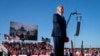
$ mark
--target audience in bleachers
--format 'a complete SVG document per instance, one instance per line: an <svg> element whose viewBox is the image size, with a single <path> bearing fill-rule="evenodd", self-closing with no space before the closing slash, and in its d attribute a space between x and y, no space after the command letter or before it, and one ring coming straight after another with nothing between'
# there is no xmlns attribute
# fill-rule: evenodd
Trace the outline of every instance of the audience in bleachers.
<svg viewBox="0 0 100 56"><path fill-rule="evenodd" d="M30 56L31 55L45 55L50 53L52 48L53 47L49 44L44 42L33 43L29 43L17 42L3 42L2 44L5 46L10 54L11 55L17 55L22 54L20 55L25 54Z"/></svg>
<svg viewBox="0 0 100 56"><path fill-rule="evenodd" d="M54 51L52 45L50 45L50 44L45 42L31 43L17 42L2 42L3 45L7 48L9 55L25 55L29 56L34 55L43 55L54 56ZM89 48L85 49L84 47L83 51L84 50L83 54L84 52L84 56L100 56L100 49L93 48ZM69 48L65 48L64 51L65 56L69 56L67 55L74 56L82 56L81 52L81 48L75 48L73 53L72 51L73 50Z"/></svg>

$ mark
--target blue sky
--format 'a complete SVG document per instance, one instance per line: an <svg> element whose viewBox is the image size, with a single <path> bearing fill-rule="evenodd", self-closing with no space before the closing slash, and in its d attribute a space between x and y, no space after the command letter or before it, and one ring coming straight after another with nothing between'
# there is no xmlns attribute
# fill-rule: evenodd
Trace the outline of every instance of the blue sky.
<svg viewBox="0 0 100 56"><path fill-rule="evenodd" d="M74 36L76 28L76 17L74 16L72 16L67 29L68 37L69 35L70 40L73 40L75 47L79 47L81 46L81 42L83 39L84 43L84 47L100 47L100 32L99 34L100 30L100 18L99 20L100 16L100 5L99 0L0 0L0 27L1 25L0 31L1 35L0 36L0 42L4 41L3 34L9 34L9 31L10 21L14 21L19 22L30 24L34 24L38 25L38 41L42 41L41 40L42 35L43 37L47 37L51 39L51 43L53 44L53 41L51 36L52 28L52 17L53 13L56 13L56 7L59 5L63 5L65 10L64 11L64 15L66 19L66 22L68 18L70 13L75 11L76 10L80 12L81 14L82 12L82 17L80 33L78 37L76 37ZM65 43L65 47L70 47L70 41L69 43Z"/></svg>

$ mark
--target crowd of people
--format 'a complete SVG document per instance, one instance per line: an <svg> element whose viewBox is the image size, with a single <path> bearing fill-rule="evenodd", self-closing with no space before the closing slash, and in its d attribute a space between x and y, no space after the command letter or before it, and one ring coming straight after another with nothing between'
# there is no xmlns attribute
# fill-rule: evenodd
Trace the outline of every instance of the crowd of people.
<svg viewBox="0 0 100 56"><path fill-rule="evenodd" d="M23 55L23 54L28 56L33 55L45 55L50 54L48 53L52 50L52 46L48 43L44 42L32 43L18 42L2 42L2 43L7 49L9 54L12 55Z"/></svg>
<svg viewBox="0 0 100 56"><path fill-rule="evenodd" d="M75 48L73 52L72 49L68 48L64 50L64 52L65 56L100 56L100 48L85 48L84 47L83 52L81 48ZM83 54L82 55L82 53L83 53Z"/></svg>
<svg viewBox="0 0 100 56"><path fill-rule="evenodd" d="M84 50L84 56L100 56L100 49L98 48L93 48L91 49L92 48Z"/></svg>
<svg viewBox="0 0 100 56"><path fill-rule="evenodd" d="M21 42L2 42L2 46L3 44L8 51L8 55L25 55L29 56L34 55L43 55L54 56L54 50L53 46L48 43L44 42L31 43ZM64 55L67 56L82 56L82 49L80 48L75 48L74 51L70 48L64 48ZM83 51L83 55L86 56L100 56L100 49L98 48L99 49L95 48L84 48Z"/></svg>

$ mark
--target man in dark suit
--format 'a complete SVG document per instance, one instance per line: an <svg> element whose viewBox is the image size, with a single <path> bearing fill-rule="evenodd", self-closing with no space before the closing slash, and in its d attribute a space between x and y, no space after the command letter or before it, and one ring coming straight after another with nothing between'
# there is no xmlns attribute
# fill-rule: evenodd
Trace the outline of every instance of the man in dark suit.
<svg viewBox="0 0 100 56"><path fill-rule="evenodd" d="M66 21L63 15L64 10L63 6L58 6L57 9L57 13L53 14L53 26L52 35L54 42L54 51L55 53L54 52L55 56L64 56L64 39L66 36Z"/></svg>

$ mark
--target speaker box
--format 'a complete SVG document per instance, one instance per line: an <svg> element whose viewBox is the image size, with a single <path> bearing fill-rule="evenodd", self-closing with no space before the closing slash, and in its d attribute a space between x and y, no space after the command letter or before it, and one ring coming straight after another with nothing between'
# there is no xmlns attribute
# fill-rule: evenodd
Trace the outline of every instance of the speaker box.
<svg viewBox="0 0 100 56"><path fill-rule="evenodd" d="M78 21L77 24L75 36L78 36L80 31L80 21Z"/></svg>

